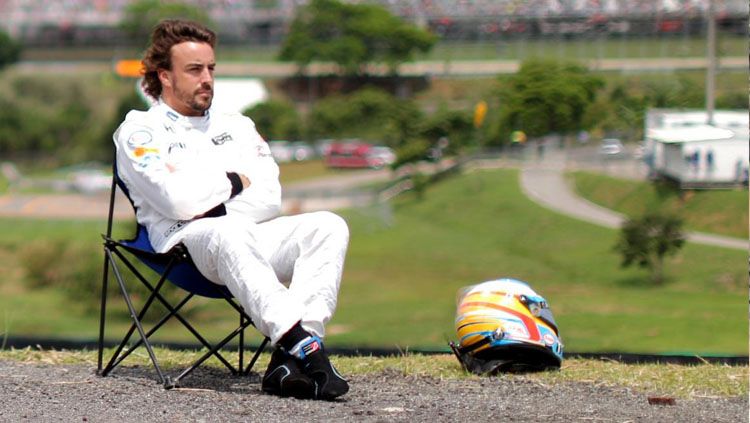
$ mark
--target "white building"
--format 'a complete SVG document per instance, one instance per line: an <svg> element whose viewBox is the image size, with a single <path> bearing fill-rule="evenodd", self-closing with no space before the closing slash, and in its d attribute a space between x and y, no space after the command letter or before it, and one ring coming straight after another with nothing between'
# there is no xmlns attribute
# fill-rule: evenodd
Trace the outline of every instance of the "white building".
<svg viewBox="0 0 750 423"><path fill-rule="evenodd" d="M690 110L684 111L661 109L653 109L647 113L645 133L646 137L645 159L653 176L666 178L676 181L682 188L711 188L736 186L747 183L750 151L750 115L747 110L731 111L714 111L713 125L706 124L708 117L706 111Z"/></svg>

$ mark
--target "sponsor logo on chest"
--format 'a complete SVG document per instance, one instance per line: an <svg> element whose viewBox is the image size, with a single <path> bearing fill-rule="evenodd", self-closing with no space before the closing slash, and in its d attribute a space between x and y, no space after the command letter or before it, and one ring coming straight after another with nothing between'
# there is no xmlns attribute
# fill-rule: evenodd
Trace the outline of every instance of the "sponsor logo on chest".
<svg viewBox="0 0 750 423"><path fill-rule="evenodd" d="M214 145L223 145L225 142L234 140L233 139L232 137L228 132L224 132L210 139L212 141Z"/></svg>

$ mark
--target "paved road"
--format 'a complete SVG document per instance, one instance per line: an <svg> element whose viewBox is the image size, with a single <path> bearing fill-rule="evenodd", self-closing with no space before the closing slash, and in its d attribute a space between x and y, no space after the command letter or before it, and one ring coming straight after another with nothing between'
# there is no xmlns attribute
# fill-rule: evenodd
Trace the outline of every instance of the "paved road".
<svg viewBox="0 0 750 423"><path fill-rule="evenodd" d="M513 60L456 60L436 61L407 62L399 67L400 75L433 75L443 77L489 76L513 73L518 70L521 61ZM626 72L645 71L665 71L685 69L706 69L706 57L678 58L627 58L580 60L593 70ZM217 77L256 77L281 78L295 75L297 71L295 64L276 62L219 62L217 68ZM112 69L112 61L23 61L13 66L20 73L33 72L66 73L101 73ZM718 64L718 69L747 69L747 57L721 57ZM312 74L329 74L336 70L331 64L312 64L307 69ZM372 72L387 74L387 67L373 67Z"/></svg>
<svg viewBox="0 0 750 423"><path fill-rule="evenodd" d="M342 171L339 175L292 183L284 186L284 197L282 208L285 213L293 213L327 209L332 210L355 206L371 200L371 195L352 195L353 189L369 182L387 180L390 176L390 170L355 170L351 171ZM56 194L12 194L0 195L0 216L9 217L26 217L50 219L54 218L73 219L106 219L109 205L109 192L99 192L87 195L74 193ZM115 216L119 219L132 219L133 211L126 197L118 191L116 202Z"/></svg>
<svg viewBox="0 0 750 423"><path fill-rule="evenodd" d="M571 160L564 151L553 151L545 154L544 160L536 161L528 161L523 165L521 175L521 188L526 195L539 204L547 208L572 217L611 228L619 228L626 217L621 214L594 204L576 195L564 177L564 170L569 166L577 167L586 166L583 162ZM749 245L748 240L690 231L687 235L688 241L709 245L735 249L747 250ZM616 162L612 161L604 165L600 164L589 164L589 167L622 177L638 179L645 177L645 170L629 159Z"/></svg>

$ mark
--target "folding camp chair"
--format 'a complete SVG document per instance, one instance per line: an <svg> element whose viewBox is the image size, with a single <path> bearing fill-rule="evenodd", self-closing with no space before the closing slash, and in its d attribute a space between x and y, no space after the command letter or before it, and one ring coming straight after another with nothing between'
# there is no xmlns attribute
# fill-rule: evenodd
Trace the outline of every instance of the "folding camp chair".
<svg viewBox="0 0 750 423"><path fill-rule="evenodd" d="M245 329L254 323L224 286L218 285L203 277L193 263L184 245L179 244L165 253L156 253L150 244L146 228L138 223L134 239L127 240L112 240L112 232L117 186L127 197L135 210L127 188L118 176L115 163L113 170L108 220L106 235L102 234L105 255L103 269L98 350L98 374L105 377L128 356L141 345L145 347L162 384L168 389L178 386L180 380L198 367L211 356L215 357L234 374L248 375L269 340L266 336L247 365L242 368L245 349ZM178 321L208 350L190 366L175 377L167 376L160 366L149 338L173 318ZM213 346L180 314L180 310L196 295L209 298L224 299L239 315L239 326ZM115 277L132 319L132 324L107 364L103 367L103 357L107 291L110 268ZM149 330L144 329L143 317L158 300L168 311ZM188 292L182 300L173 305L160 292L166 280ZM147 288L149 295L138 311L134 305L128 283L133 284L135 280ZM221 355L222 349L237 336L239 340L239 362L237 368ZM131 256L155 271L158 280L153 283L137 269ZM134 332L138 333L139 339L126 348ZM127 278L121 269L121 264L130 272Z"/></svg>

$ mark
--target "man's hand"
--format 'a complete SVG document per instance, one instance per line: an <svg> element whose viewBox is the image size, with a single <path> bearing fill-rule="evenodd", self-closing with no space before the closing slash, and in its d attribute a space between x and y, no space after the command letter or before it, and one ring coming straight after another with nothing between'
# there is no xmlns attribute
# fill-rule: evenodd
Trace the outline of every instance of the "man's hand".
<svg viewBox="0 0 750 423"><path fill-rule="evenodd" d="M242 184L243 190L249 187L251 183L249 179L243 174L238 174L242 182Z"/></svg>

